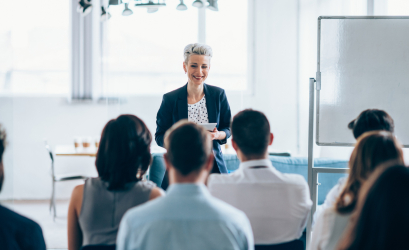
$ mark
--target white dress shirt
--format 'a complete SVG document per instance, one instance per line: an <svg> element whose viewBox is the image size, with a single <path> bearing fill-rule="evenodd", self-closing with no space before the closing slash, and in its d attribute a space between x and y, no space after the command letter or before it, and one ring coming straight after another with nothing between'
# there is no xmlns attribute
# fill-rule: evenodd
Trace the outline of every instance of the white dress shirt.
<svg viewBox="0 0 409 250"><path fill-rule="evenodd" d="M316 221L315 225L313 229L311 241L308 250L332 250L336 249L339 240L342 236L349 222L350 214L342 215L336 212L334 208L331 207L324 210L319 216Z"/></svg>
<svg viewBox="0 0 409 250"><path fill-rule="evenodd" d="M117 250L133 250L137 249L142 250L206 250L215 249L238 250L254 250L254 245L253 236L249 220L244 213L224 202L211 196L206 186L195 184L171 184L167 191L167 195L148 202L131 209L125 214L121 221L117 239Z"/></svg>
<svg viewBox="0 0 409 250"><path fill-rule="evenodd" d="M253 230L255 244L276 244L291 241L300 237L306 225L308 216L312 205L310 197L308 184L302 176L297 174L288 174L282 173L276 170L269 159L242 162L235 172L227 175L211 174L208 180L208 187L212 195L222 200L243 211L249 219ZM255 167L265 167L263 168L253 168Z"/></svg>

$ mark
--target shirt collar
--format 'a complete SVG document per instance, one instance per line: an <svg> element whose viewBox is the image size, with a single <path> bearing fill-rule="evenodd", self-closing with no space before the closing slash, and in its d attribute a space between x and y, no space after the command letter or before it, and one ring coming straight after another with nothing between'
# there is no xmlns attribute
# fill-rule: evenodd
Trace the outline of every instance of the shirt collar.
<svg viewBox="0 0 409 250"><path fill-rule="evenodd" d="M187 195L210 195L210 194L207 188L204 184L188 183L177 183L169 186L166 192L168 197L168 195L182 195L184 196Z"/></svg>
<svg viewBox="0 0 409 250"><path fill-rule="evenodd" d="M242 162L240 164L239 168L242 169L250 168L252 167L259 166L274 167L269 159L261 159L259 160L253 160Z"/></svg>

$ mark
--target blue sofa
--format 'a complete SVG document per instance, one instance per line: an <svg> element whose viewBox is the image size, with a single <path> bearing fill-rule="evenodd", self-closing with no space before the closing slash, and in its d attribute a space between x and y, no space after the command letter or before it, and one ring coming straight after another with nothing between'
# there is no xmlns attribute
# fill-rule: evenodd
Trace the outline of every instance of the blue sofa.
<svg viewBox="0 0 409 250"><path fill-rule="evenodd" d="M294 157L272 156L270 154L269 158L276 169L283 173L293 173L302 175L307 181L308 165L308 161L307 157ZM339 178L347 176L344 174L319 174L318 180L321 185L318 188L318 205L323 203L328 192L334 185L338 183ZM163 154L153 154L153 161L150 167L147 178L155 183L160 187L165 173L165 167L163 159ZM314 166L317 167L340 168L344 168L348 167L348 161L328 158L318 158L314 160ZM234 172L239 166L239 160L235 154L224 154L223 157L229 172Z"/></svg>

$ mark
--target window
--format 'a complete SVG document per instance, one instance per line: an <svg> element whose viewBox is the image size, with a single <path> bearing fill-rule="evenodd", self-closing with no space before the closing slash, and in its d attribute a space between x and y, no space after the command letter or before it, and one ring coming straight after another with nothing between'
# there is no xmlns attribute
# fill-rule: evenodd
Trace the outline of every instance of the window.
<svg viewBox="0 0 409 250"><path fill-rule="evenodd" d="M211 71L207 83L221 87L227 90L247 90L247 62L248 55L247 50L248 4L248 0L237 0L233 2L229 1L218 1L219 7L219 12L206 11L206 42L213 48L213 56L211 64Z"/></svg>
<svg viewBox="0 0 409 250"><path fill-rule="evenodd" d="M123 5L110 6L111 19L105 23L105 39L103 39L103 92L104 96L118 95L162 93L179 87L187 81L182 67L183 59L183 49L187 44L197 42L198 34L198 9L189 6L187 11L176 11L177 1L169 2L166 7L162 7L155 13L147 13L146 8L132 8L134 13L130 16L122 16Z"/></svg>
<svg viewBox="0 0 409 250"><path fill-rule="evenodd" d="M40 2L28 0L20 1L0 1L0 8L0 94L68 94L70 86L69 83L69 64L70 60L69 55L69 1L65 0L45 0Z"/></svg>
<svg viewBox="0 0 409 250"><path fill-rule="evenodd" d="M387 5L387 14L390 15L408 15L409 13L409 1L405 0L388 0Z"/></svg>
<svg viewBox="0 0 409 250"><path fill-rule="evenodd" d="M180 1L166 1L167 6L159 9L156 13L147 13L147 9L130 6L134 13L130 16L121 16L124 5L110 6L111 19L104 24L102 41L103 47L102 67L103 95L107 96L143 94L162 94L182 86L187 80L182 67L183 59L183 49L187 44L198 42L199 31L205 34L206 41L213 49L214 54L211 64L211 72L206 82L212 85L216 85L229 90L244 90L247 85L247 0L239 0L232 6L226 1L219 1L219 12L214 12L206 8L206 30L199 30L199 20L198 9L192 6L190 2L184 1L189 9L185 11L175 10Z"/></svg>

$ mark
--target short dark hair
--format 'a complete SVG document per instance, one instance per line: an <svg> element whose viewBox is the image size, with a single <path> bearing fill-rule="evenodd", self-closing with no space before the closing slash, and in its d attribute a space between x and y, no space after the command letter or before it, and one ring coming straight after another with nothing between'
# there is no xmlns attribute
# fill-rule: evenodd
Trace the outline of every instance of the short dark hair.
<svg viewBox="0 0 409 250"><path fill-rule="evenodd" d="M247 109L240 112L233 117L233 120L231 125L232 137L234 141L243 153L248 156L256 156L261 155L265 153L268 147L270 140L270 125L268 120L266 116L261 112L250 109Z"/></svg>
<svg viewBox="0 0 409 250"><path fill-rule="evenodd" d="M102 180L108 182L108 190L120 190L126 188L126 184L130 182L135 182L141 180L143 176L146 172L151 162L150 146L152 139L151 133L143 121L134 115L120 115L118 118L110 120L105 126L102 133L96 159L96 167L99 175Z"/></svg>
<svg viewBox="0 0 409 250"><path fill-rule="evenodd" d="M3 130L1 123L0 126L0 191L1 191L3 183L4 177L4 171L2 162L3 160L3 154L5 150L6 146L6 133L4 129Z"/></svg>
<svg viewBox="0 0 409 250"><path fill-rule="evenodd" d="M178 172L184 176L201 169L201 168L206 162L212 152L212 144L208 132L202 127L194 123L185 121L180 121L172 126L166 133L164 143L167 151L166 155L171 164Z"/></svg>
<svg viewBox="0 0 409 250"><path fill-rule="evenodd" d="M5 150L6 146L6 136L7 138L5 130L3 129L1 123L0 125L0 163L1 163L3 158L3 154Z"/></svg>
<svg viewBox="0 0 409 250"><path fill-rule="evenodd" d="M407 233L409 232L409 216L407 212L409 209L409 197L406 192L409 188L409 169L405 165L393 165L382 167L372 175L361 191L357 210L353 215L350 225L344 234L344 238L340 240L340 243L337 249L363 250L378 249L408 249Z"/></svg>
<svg viewBox="0 0 409 250"><path fill-rule="evenodd" d="M374 109L367 109L360 113L359 116L348 124L348 128L352 130L355 138L356 139L366 132L377 130L382 130L387 131L393 133L394 131L394 122L391 116L386 112L382 110Z"/></svg>

